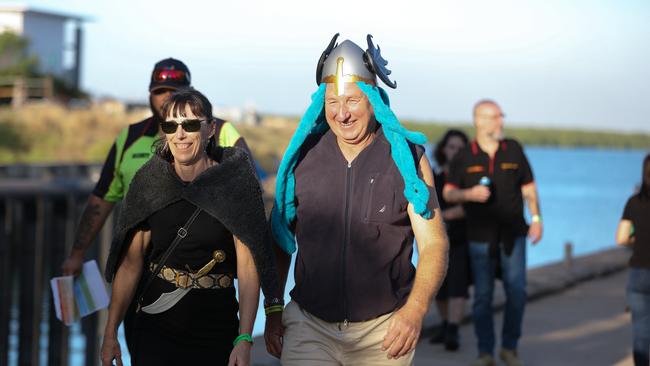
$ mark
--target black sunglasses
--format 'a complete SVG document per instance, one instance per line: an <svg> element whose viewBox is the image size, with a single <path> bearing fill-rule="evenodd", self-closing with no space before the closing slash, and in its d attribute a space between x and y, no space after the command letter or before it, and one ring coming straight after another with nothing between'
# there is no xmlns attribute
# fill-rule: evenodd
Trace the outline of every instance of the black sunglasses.
<svg viewBox="0 0 650 366"><path fill-rule="evenodd" d="M195 119L191 120L185 120L180 123L172 121L166 121L160 122L160 126L162 130L165 134L171 134L176 133L178 126L180 125L184 131L189 132L196 132L200 130L202 121L204 120Z"/></svg>

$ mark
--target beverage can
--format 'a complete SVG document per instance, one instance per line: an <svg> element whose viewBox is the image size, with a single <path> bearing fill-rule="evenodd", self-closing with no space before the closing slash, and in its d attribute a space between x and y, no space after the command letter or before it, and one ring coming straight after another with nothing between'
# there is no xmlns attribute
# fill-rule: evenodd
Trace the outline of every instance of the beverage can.
<svg viewBox="0 0 650 366"><path fill-rule="evenodd" d="M491 179L489 177L485 176L482 176L479 181L479 185L483 185L484 186L489 187L491 183Z"/></svg>

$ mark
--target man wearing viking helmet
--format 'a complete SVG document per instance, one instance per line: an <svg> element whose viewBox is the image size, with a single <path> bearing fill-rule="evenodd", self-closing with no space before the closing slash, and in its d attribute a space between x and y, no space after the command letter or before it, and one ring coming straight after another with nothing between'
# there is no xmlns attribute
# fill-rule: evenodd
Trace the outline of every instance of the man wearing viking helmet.
<svg viewBox="0 0 650 366"><path fill-rule="evenodd" d="M272 214L273 235L277 243L281 276L286 280L291 255L297 250L294 287L289 302L281 314L283 299L272 299L265 304L267 319L265 334L268 352L280 358L283 365L410 365L425 313L445 274L448 245L435 192L432 171L421 144L426 142L424 135L404 129L389 107L388 95L377 83L377 77L393 89L397 85L387 77L391 73L369 34L367 52L349 40L336 45L337 33L320 58L317 69L318 88L285 153L277 175L275 204ZM419 256L417 270L411 263L414 237L417 242Z"/></svg>

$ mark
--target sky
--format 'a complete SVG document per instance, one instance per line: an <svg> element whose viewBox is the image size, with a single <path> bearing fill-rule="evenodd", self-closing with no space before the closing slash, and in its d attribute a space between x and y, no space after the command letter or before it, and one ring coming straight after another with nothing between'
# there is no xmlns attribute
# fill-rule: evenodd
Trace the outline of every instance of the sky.
<svg viewBox="0 0 650 366"><path fill-rule="evenodd" d="M650 3L646 0L510 0L348 1L317 2L305 0L173 1L99 0L28 0L21 3L37 8L86 16L82 77L82 86L96 96L108 96L131 101L146 101L150 73L155 61L171 56L182 60L190 67L194 86L218 106L254 106L262 113L301 115L309 104L309 96L316 90L315 70L318 59L334 33L341 33L340 40L349 39L366 49L366 34L370 33L380 48L399 87L389 91L393 111L404 120L470 122L472 105L481 98L495 99L507 114L506 123L515 126L557 127L626 131L650 131Z"/></svg>

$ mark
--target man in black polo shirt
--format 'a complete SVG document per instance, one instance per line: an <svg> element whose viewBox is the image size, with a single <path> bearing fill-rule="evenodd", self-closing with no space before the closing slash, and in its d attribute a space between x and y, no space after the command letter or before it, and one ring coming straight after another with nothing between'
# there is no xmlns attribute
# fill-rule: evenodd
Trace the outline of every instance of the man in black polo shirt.
<svg viewBox="0 0 650 366"><path fill-rule="evenodd" d="M503 138L503 114L499 106L492 100L482 100L475 105L473 117L476 130L476 139L455 157L451 164L448 179L443 191L443 196L448 202L463 203L467 220L467 235L469 242L474 285L473 320L478 343L479 357L473 365L494 365L493 351L495 344L492 303L496 264L500 264L502 279L506 295L500 357L509 366L522 364L517 355L516 348L520 336L526 298L526 235L535 245L542 237L542 225L536 188L530 166L521 146L517 141ZM525 198L533 222L528 226L524 217L523 202Z"/></svg>

